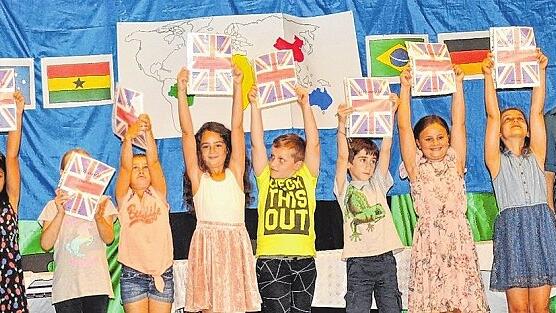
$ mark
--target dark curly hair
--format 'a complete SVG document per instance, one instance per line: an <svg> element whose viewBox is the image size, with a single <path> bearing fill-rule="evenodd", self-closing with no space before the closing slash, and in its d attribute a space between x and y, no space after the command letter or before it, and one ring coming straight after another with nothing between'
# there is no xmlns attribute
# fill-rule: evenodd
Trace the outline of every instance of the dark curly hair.
<svg viewBox="0 0 556 313"><path fill-rule="evenodd" d="M206 172L208 169L202 158L201 148L200 147L201 139L205 131L210 131L219 134L222 138L226 146L226 156L224 166L224 168L228 168L232 150L231 137L231 131L222 124L217 122L205 122L195 135L198 165L201 171ZM190 208L192 213L194 210L193 196L191 182L186 170L183 175L183 195L184 203ZM245 205L247 206L251 200L250 191L251 193L251 183L249 176L250 161L246 153L245 162L245 168L243 180L245 197Z"/></svg>

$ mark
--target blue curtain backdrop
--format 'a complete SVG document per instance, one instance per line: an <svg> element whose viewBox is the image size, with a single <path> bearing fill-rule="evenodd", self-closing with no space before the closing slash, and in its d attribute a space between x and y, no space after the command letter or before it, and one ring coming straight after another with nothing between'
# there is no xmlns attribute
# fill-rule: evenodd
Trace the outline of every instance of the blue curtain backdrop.
<svg viewBox="0 0 556 313"><path fill-rule="evenodd" d="M44 57L101 54L113 54L116 74L118 58L126 58L130 56L118 56L116 46L116 22L162 21L207 16L280 12L300 16L317 16L349 10L353 11L361 59L361 70L366 73L364 37L371 34L426 33L434 43L437 33L484 30L492 26L525 25L534 27L537 43L550 58L546 111L554 108L556 45L556 2L552 0L525 1L521 0L430 0L424 1L408 0L388 1L382 0L340 1L324 0L315 1L239 0L220 1L126 0L37 1L23 0L1 0L0 5L0 57L33 57L35 62L37 110L25 112L23 138L21 150L22 188L20 219L35 220L46 202L52 197L59 178L59 157L68 149L79 146L88 150L97 158L117 168L120 148L119 140L112 134L110 123L111 105L104 106L64 109L42 109L42 93L40 67L40 59ZM464 82L467 108L468 138L467 190L473 192L492 191L483 160L484 110L482 80ZM179 139L167 139L157 141L169 188L169 201L174 212L184 210L182 203L182 182L183 164ZM335 157L335 130L321 130L322 164L317 196L319 200L333 200L332 187ZM435 113L449 118L450 96L413 99L413 121L426 114ZM516 105L526 108L530 100L530 89L499 92L502 106ZM396 180L390 194L403 194L408 192L407 182L399 180L397 168L400 162L398 141L395 133L391 170ZM265 137L268 143L276 135L290 130L268 132ZM113 192L113 183L108 190L109 195ZM331 66L342 66L339 61ZM398 86L392 86L393 91L398 91Z"/></svg>

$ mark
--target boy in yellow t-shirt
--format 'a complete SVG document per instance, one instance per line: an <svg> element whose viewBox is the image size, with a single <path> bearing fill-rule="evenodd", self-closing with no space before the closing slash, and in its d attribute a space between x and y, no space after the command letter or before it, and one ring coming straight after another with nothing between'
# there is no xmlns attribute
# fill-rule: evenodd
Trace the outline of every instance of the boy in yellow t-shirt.
<svg viewBox="0 0 556 313"><path fill-rule="evenodd" d="M270 159L267 158L261 114L257 101L257 91L254 87L249 94L251 105L251 129L252 161L259 191L258 208L257 257L257 276L259 289L263 302L262 311L269 312L310 311L316 281L314 215L316 203L315 197L316 185L320 163L320 146L317 126L309 102L307 91L300 87L295 87L304 122L306 141L296 134L286 134L275 138L272 145Z"/></svg>

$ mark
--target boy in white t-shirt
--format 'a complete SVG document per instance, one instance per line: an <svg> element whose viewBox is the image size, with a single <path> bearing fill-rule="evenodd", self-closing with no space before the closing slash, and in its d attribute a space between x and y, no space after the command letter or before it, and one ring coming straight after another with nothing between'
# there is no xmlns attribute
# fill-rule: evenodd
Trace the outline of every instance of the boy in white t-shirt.
<svg viewBox="0 0 556 313"><path fill-rule="evenodd" d="M334 191L344 216L344 247L342 258L347 261L347 292L345 296L347 313L360 312L370 312L373 293L380 313L399 313L401 309L401 294L398 288L396 261L392 253L403 247L395 228L385 195L394 183L388 170L392 138L384 138L379 156L379 149L370 138L354 138L348 143L345 132L346 118L354 109L341 104L338 110L338 132L337 137L338 153ZM391 99L397 99L393 93ZM349 173L351 181L347 179Z"/></svg>

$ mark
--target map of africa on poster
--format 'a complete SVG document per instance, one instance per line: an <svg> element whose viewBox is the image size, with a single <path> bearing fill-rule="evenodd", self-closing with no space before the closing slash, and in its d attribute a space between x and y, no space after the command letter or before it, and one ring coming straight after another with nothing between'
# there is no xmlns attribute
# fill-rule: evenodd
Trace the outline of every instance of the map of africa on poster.
<svg viewBox="0 0 556 313"><path fill-rule="evenodd" d="M187 54L187 34L193 32L231 35L233 55L242 55L251 60L260 55L281 50L291 50L295 58L298 83L308 89L310 102L319 128L335 128L337 124L336 112L338 103L344 99L343 77L361 77L361 72L352 12L344 12L325 16L303 18L282 14L265 14L206 17L175 21L118 23L118 60L119 82L129 88L142 90L144 94L144 109L151 117L155 138L181 137L177 108L176 76L181 67L186 66ZM196 95L188 98L196 130L206 121L217 121L229 126L232 106L232 97L221 96L215 97ZM297 103L271 107L262 111L265 129L303 128L302 115ZM244 113L244 128L248 132L250 122L249 105ZM249 62L242 62L242 71L250 71ZM243 94L250 88L244 84Z"/></svg>

